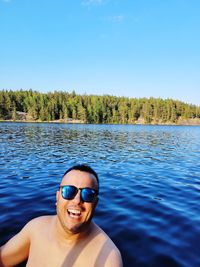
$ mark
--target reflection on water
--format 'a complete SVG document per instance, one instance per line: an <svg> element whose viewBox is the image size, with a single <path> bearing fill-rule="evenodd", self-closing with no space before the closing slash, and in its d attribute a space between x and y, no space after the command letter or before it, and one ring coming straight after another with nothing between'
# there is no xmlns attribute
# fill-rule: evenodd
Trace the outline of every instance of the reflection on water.
<svg viewBox="0 0 200 267"><path fill-rule="evenodd" d="M108 125L84 125L13 123L0 123L0 176L0 207L1 211L0 222L0 230L1 244L18 231L28 220L39 215L55 213L55 193L61 177L67 168L78 163L88 163L99 173L101 185L101 193L99 205L96 212L95 221L110 235L122 252L125 267L178 267L200 267L200 249L199 245L200 235L200 208L199 204L200 182L200 127Z"/></svg>

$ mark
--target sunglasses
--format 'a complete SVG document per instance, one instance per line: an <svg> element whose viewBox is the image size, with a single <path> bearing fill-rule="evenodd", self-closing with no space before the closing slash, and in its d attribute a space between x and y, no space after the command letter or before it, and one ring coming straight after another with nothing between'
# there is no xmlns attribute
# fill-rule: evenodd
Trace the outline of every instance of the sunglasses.
<svg viewBox="0 0 200 267"><path fill-rule="evenodd" d="M83 202L87 202L92 203L96 198L98 194L98 191L94 189L88 187L84 188L78 188L72 185L63 185L65 186L60 186L61 190L62 197L67 200L69 200L74 199L80 189L81 193L81 199Z"/></svg>

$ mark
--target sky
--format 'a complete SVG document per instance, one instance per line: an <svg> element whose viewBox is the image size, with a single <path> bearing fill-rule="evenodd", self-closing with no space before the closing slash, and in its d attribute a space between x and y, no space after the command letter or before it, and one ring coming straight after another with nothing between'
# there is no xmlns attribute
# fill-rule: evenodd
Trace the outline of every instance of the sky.
<svg viewBox="0 0 200 267"><path fill-rule="evenodd" d="M64 91L70 92L74 91L78 94L87 94L123 96L133 98L150 97L179 100L191 104L200 105L200 0L47 0L0 0L0 89L24 90L31 89L41 92Z"/></svg>

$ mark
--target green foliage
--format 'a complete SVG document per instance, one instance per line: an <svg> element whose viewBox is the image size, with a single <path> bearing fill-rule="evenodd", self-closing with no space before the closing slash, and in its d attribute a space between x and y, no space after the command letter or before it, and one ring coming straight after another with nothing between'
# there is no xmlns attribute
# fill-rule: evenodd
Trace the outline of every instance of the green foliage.
<svg viewBox="0 0 200 267"><path fill-rule="evenodd" d="M186 120L193 118L200 118L200 107L193 105L186 104L177 100L168 99L164 100L160 98L142 98L138 99L134 98L118 97L106 95L102 96L90 95L77 95L74 90L72 93L56 92L42 93L31 90L21 90L17 91L7 90L0 90L0 119L5 120L9 119L16 120L19 112L22 112L26 114L27 120L40 121L45 121L62 120L66 121L72 119L87 123L97 123L132 124L141 122L146 123L176 123L181 118Z"/></svg>

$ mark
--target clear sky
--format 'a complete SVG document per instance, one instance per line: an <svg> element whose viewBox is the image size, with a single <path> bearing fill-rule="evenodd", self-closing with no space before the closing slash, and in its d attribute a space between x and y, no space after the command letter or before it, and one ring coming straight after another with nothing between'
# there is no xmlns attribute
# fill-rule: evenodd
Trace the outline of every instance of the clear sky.
<svg viewBox="0 0 200 267"><path fill-rule="evenodd" d="M31 89L43 92L58 90L70 92L74 90L78 93L135 97L156 97L177 99L189 103L200 105L200 0L47 0L0 0L0 89Z"/></svg>

